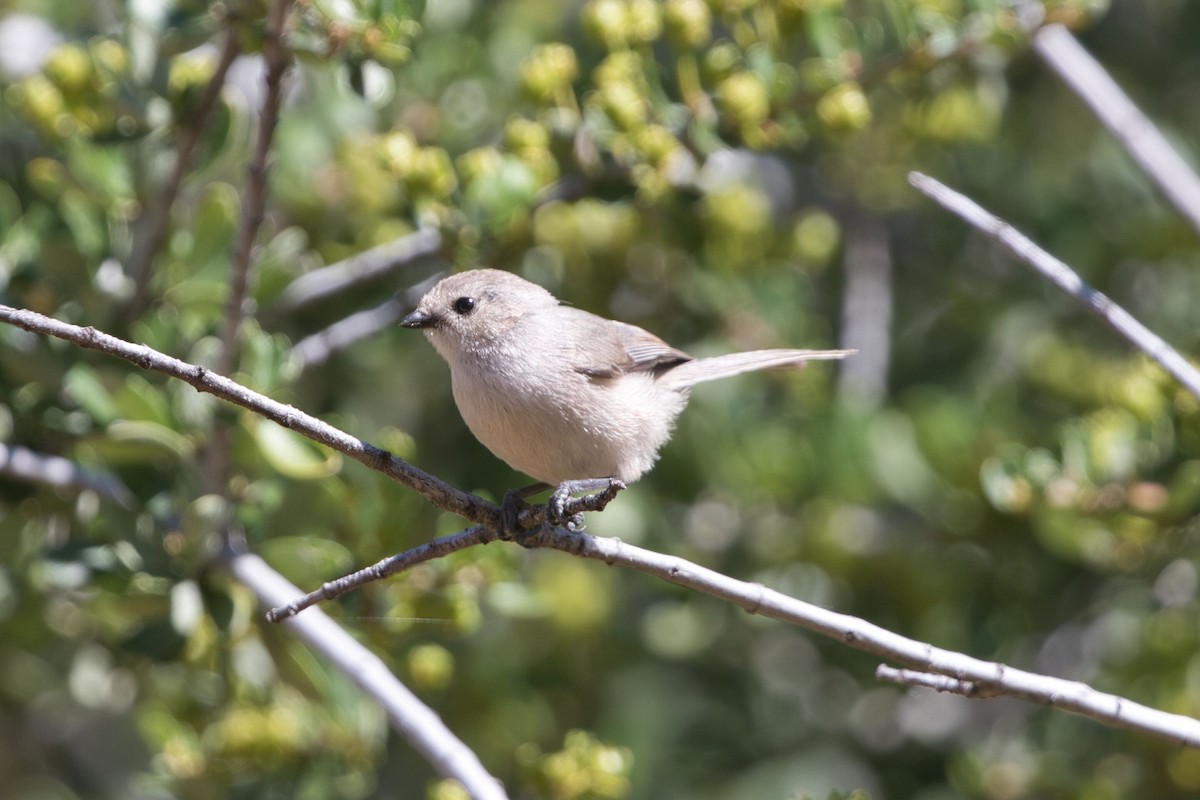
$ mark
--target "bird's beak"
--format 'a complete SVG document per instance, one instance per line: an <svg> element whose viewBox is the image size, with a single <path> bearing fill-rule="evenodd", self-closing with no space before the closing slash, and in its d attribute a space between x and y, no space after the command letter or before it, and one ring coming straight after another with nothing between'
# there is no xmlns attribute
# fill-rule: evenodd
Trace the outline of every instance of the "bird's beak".
<svg viewBox="0 0 1200 800"><path fill-rule="evenodd" d="M413 329L430 328L436 324L436 317L418 309L409 314L400 321L400 326Z"/></svg>

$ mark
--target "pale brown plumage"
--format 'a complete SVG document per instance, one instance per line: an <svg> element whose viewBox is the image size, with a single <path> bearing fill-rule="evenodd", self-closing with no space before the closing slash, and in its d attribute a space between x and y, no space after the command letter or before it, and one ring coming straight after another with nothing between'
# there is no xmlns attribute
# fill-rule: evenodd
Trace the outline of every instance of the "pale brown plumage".
<svg viewBox="0 0 1200 800"><path fill-rule="evenodd" d="M811 360L842 358L854 351L764 350L695 359L641 328L560 304L548 291L511 273L486 268L453 275L440 281L401 324L422 329L450 367L455 401L471 432L492 452L514 468L547 483L610 477L629 483L651 468L694 384L754 370L799 365Z"/></svg>

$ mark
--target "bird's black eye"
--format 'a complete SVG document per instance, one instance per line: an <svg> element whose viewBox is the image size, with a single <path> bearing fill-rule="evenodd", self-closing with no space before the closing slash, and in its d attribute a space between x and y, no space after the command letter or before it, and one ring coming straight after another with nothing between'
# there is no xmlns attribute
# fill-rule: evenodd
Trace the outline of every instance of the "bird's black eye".
<svg viewBox="0 0 1200 800"><path fill-rule="evenodd" d="M452 305L453 310L460 315L466 315L470 313L475 309L477 302L475 298L464 296L456 299Z"/></svg>

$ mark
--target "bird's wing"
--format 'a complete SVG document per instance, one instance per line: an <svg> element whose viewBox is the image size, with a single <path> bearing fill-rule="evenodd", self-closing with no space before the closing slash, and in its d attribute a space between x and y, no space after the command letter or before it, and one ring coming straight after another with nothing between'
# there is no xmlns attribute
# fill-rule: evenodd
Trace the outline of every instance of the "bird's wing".
<svg viewBox="0 0 1200 800"><path fill-rule="evenodd" d="M576 341L572 361L574 371L596 379L612 379L624 374L640 372L659 373L692 359L688 354L672 347L654 335L636 326L606 319L581 310L564 307L558 310L571 312L581 334Z"/></svg>

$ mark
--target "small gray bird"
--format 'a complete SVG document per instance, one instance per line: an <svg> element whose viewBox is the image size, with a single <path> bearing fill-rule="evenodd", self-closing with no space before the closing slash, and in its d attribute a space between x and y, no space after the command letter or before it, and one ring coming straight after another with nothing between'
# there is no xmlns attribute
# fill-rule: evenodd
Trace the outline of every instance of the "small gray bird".
<svg viewBox="0 0 1200 800"><path fill-rule="evenodd" d="M492 269L480 269L449 276L434 286L400 325L421 329L450 367L453 395L465 423L480 442L511 467L557 488L550 507L560 512L569 494L616 482L630 483L652 468L695 384L759 369L801 366L809 360L842 359L854 350L761 350L695 359L643 329L561 304L550 292L511 273Z"/></svg>

